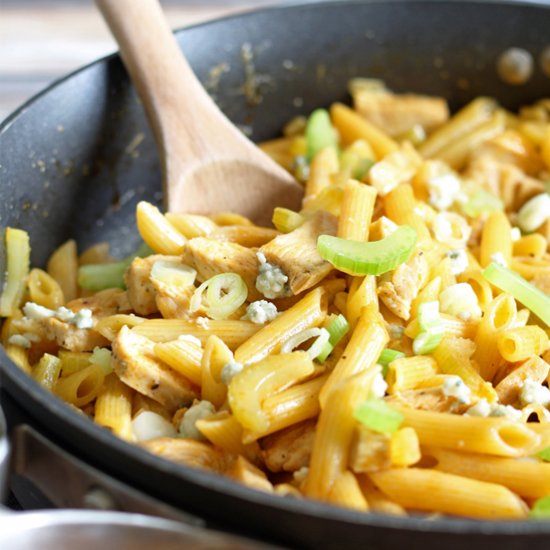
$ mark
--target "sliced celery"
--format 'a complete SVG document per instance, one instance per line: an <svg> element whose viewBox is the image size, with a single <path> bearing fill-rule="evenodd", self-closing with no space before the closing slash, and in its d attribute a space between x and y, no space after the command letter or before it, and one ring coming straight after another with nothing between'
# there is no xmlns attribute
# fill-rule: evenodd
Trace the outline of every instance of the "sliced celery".
<svg viewBox="0 0 550 550"><path fill-rule="evenodd" d="M386 347L382 352L377 362L386 370L391 362L395 360L406 356L404 353L400 351L391 349Z"/></svg>
<svg viewBox="0 0 550 550"><path fill-rule="evenodd" d="M416 231L411 226L403 225L387 237L378 241L368 242L363 242L348 240L328 235L321 235L318 239L317 248L322 258L328 261L340 271L353 275L380 275L394 269L401 264L408 260L413 251L417 241Z"/></svg>
<svg viewBox="0 0 550 550"><path fill-rule="evenodd" d="M312 160L318 152L327 147L337 147L337 142L336 135L331 122L329 113L324 109L316 109L310 116L307 122L305 133L307 145L307 154L308 160Z"/></svg>
<svg viewBox="0 0 550 550"><path fill-rule="evenodd" d="M343 315L339 314L332 319L326 328L329 334L329 341L325 343L321 352L317 355L316 359L321 362L324 362L338 343L346 334L350 328L349 323Z"/></svg>
<svg viewBox="0 0 550 550"><path fill-rule="evenodd" d="M465 214L472 218L476 218L484 213L503 209L504 205L501 199L492 193L483 189L479 189L462 205L462 209Z"/></svg>
<svg viewBox="0 0 550 550"><path fill-rule="evenodd" d="M528 516L533 519L550 519L550 495L545 497L538 499L534 504Z"/></svg>
<svg viewBox="0 0 550 550"><path fill-rule="evenodd" d="M501 290L510 294L517 300L530 310L548 326L550 326L550 297L542 291L527 281L518 274L511 270L494 262L492 262L483 272L483 276L492 284Z"/></svg>
<svg viewBox="0 0 550 550"><path fill-rule="evenodd" d="M394 433L399 427L403 420L403 416L381 399L377 398L369 398L356 409L354 416L357 420L372 430L381 433Z"/></svg>

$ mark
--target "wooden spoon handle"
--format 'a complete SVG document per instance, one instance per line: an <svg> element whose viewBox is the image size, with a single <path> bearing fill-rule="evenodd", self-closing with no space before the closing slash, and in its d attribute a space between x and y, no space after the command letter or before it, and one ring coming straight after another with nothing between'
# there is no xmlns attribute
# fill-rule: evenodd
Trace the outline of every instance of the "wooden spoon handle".
<svg viewBox="0 0 550 550"><path fill-rule="evenodd" d="M205 91L182 54L162 11L158 0L96 0L97 5L119 45L121 56L139 94L156 137L162 159L172 156L177 153L171 149L177 144L178 148L177 154L191 158L206 145L199 143L204 133L204 117L210 115L224 119L217 107Z"/></svg>

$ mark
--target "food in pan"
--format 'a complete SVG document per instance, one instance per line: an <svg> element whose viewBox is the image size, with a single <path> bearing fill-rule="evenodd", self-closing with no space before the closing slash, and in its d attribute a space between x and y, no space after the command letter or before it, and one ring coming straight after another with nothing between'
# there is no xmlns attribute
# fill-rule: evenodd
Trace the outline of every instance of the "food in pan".
<svg viewBox="0 0 550 550"><path fill-rule="evenodd" d="M312 498L354 509L404 515L420 511L477 518L550 518L550 194L550 100L539 101L512 115L490 98L478 97L451 118L444 98L392 93L379 81L357 78L351 82L354 109L338 103L289 122L283 136L261 147L304 183L302 210L274 209L273 228L259 227L237 214L197 215L166 213L143 201L137 205L137 226L145 245L129 258L113 261L104 242L78 254L73 240L55 250L45 269L29 269L29 238L23 230L6 229L7 271L0 307L3 318L2 341L9 357L37 381L115 435L171 460L229 476L253 488L285 496Z"/></svg>

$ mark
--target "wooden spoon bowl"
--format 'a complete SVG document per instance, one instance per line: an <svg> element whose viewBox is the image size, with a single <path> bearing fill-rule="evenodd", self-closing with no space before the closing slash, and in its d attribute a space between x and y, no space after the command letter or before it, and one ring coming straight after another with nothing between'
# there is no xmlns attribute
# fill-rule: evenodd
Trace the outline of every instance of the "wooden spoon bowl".
<svg viewBox="0 0 550 550"><path fill-rule="evenodd" d="M199 82L178 46L157 0L95 0L119 46L121 56L139 94L154 132L161 159L166 210L173 212L210 213L229 211L240 213L263 225L270 225L273 208L279 206L295 209L300 209L303 190L293 177L249 141L221 112Z"/></svg>

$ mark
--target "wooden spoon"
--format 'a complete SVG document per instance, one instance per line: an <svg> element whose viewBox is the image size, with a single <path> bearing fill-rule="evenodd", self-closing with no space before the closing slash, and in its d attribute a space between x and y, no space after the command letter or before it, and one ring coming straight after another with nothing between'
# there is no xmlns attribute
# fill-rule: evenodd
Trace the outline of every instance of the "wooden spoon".
<svg viewBox="0 0 550 550"><path fill-rule="evenodd" d="M226 118L203 88L184 57L168 25L157 0L95 0L119 46L121 56L143 103L155 136L161 159L166 209L173 212L210 213L225 211L238 212L261 224L270 225L273 208L277 205L299 210L303 189L293 178L252 143Z"/></svg>

